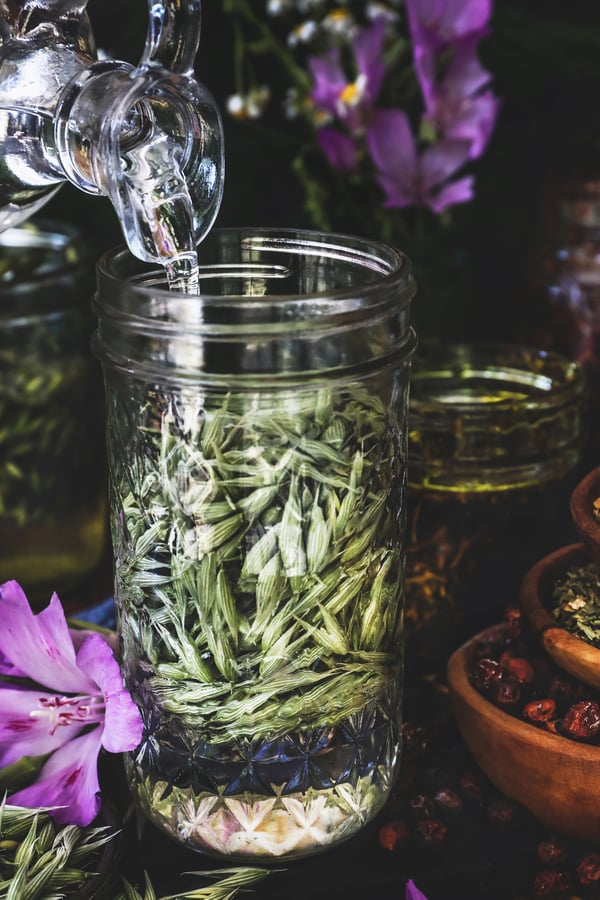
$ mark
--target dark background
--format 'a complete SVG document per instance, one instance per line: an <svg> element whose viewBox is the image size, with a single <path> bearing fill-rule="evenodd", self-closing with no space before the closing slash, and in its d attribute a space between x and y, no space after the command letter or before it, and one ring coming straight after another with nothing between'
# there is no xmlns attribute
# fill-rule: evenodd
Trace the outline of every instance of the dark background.
<svg viewBox="0 0 600 900"><path fill-rule="evenodd" d="M530 287L539 245L549 228L547 211L559 180L572 175L600 173L600 4L592 0L496 0L490 35L481 46L482 61L493 74L495 91L502 99L502 108L494 136L484 156L475 164L477 195L472 203L454 208L454 224L438 254L432 251L428 272L436 298L429 316L428 299L418 298L414 308L420 334L440 332L447 336L466 338L526 339L533 333L538 301ZM226 140L226 187L218 225L312 226L290 165L298 140L284 123L275 131L262 122L238 123L224 113ZM99 46L115 57L137 64L143 47L147 21L145 0L89 0L88 9ZM221 2L203 3L203 32L195 71L224 109L224 100L233 88L231 22L222 11ZM69 185L64 187L48 208L54 215L80 223L98 253L121 240L120 229L107 200L88 197ZM442 258L455 260L448 270L441 262Z"/></svg>

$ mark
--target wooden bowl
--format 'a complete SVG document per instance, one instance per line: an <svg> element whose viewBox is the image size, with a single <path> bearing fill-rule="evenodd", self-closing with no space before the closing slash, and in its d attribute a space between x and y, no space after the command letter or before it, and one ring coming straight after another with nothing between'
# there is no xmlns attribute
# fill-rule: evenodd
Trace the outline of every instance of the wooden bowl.
<svg viewBox="0 0 600 900"><path fill-rule="evenodd" d="M585 841L596 843L600 841L600 747L580 743L542 730L500 710L478 692L469 682L467 669L475 644L486 637L483 631L454 652L449 661L447 673L451 704L458 728L469 751L483 772L502 793L528 810L539 822L561 834Z"/></svg>
<svg viewBox="0 0 600 900"><path fill-rule="evenodd" d="M564 576L570 568L591 562L593 558L587 545L583 542L564 546L538 561L526 574L520 585L519 602L534 632L550 657L565 671L579 680L596 689L600 689L600 650L571 633L565 628L559 625L551 611L553 587L555 581Z"/></svg>
<svg viewBox="0 0 600 900"><path fill-rule="evenodd" d="M586 544L595 560L600 563L600 522L593 515L594 503L600 496L600 466L589 472L577 485L571 494L570 503L570 512L573 523L582 542Z"/></svg>

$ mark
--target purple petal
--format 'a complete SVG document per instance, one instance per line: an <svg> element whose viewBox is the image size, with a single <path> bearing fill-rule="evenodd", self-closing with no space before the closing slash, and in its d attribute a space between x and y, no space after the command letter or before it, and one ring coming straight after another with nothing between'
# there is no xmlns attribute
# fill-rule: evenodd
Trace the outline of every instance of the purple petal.
<svg viewBox="0 0 600 900"><path fill-rule="evenodd" d="M433 104L435 96L436 78L435 56L433 49L425 39L413 37L413 60L414 66L418 79L425 104L426 109L429 109Z"/></svg>
<svg viewBox="0 0 600 900"><path fill-rule="evenodd" d="M442 23L442 33L452 35L451 40L454 41L469 34L481 33L486 29L492 13L492 0L438 0L438 5L443 10Z"/></svg>
<svg viewBox="0 0 600 900"><path fill-rule="evenodd" d="M490 82L491 75L481 66L476 53L476 44L471 37L461 42L449 67L445 79L438 89L434 89L429 99L426 117L436 130L445 137L467 139L471 144L470 158L474 159L481 155L494 129L500 101L489 91L482 93L483 88Z"/></svg>
<svg viewBox="0 0 600 900"><path fill-rule="evenodd" d="M334 49L321 57L312 57L308 59L307 64L313 78L314 84L311 94L312 101L319 107L333 115L337 115L339 98L347 83L347 79L340 65L338 55Z"/></svg>
<svg viewBox="0 0 600 900"><path fill-rule="evenodd" d="M424 202L432 211L438 214L442 212L450 206L470 201L474 195L474 179L471 175L452 182L451 182L440 190L426 195Z"/></svg>
<svg viewBox="0 0 600 900"><path fill-rule="evenodd" d="M356 167L357 155L356 146L350 136L341 132L337 129L330 127L321 128L317 133L317 142L327 157L333 168L346 172L352 171Z"/></svg>
<svg viewBox="0 0 600 900"><path fill-rule="evenodd" d="M87 638L94 634L100 634L104 641L108 644L115 655L116 655L119 645L118 635L114 631L106 632L98 632L94 630L75 628L70 628L70 634L75 652L77 653Z"/></svg>
<svg viewBox="0 0 600 900"><path fill-rule="evenodd" d="M11 804L33 808L40 807L60 807L51 814L58 823L86 826L95 819L100 809L99 786L97 767L98 756L100 749L101 729L97 728L92 731L66 743L57 750L43 766L35 783L10 796Z"/></svg>
<svg viewBox="0 0 600 900"><path fill-rule="evenodd" d="M477 54L477 40L471 36L458 44L453 58L448 68L444 82L447 86L446 91L455 103L459 98L470 97L480 92L491 81L491 74L482 65Z"/></svg>
<svg viewBox="0 0 600 900"><path fill-rule="evenodd" d="M427 900L426 896L417 888L413 880L412 879L407 882L406 887L406 891L405 896L406 900Z"/></svg>
<svg viewBox="0 0 600 900"><path fill-rule="evenodd" d="M491 92L487 92L474 100L465 103L462 113L454 122L450 124L446 132L446 137L467 140L470 144L469 158L473 160L481 156L486 147L493 132L497 118L500 102Z"/></svg>
<svg viewBox="0 0 600 900"><path fill-rule="evenodd" d="M359 74L364 74L367 78L367 97L369 107L374 102L379 92L386 70L382 52L385 34L385 24L384 20L378 20L370 27L361 29L354 42L354 51Z"/></svg>
<svg viewBox="0 0 600 900"><path fill-rule="evenodd" d="M440 52L452 45L467 39L471 41L473 48L487 33L487 24L491 15L491 0L405 0L413 50L413 61L427 110L429 111L434 101L436 79L436 59Z"/></svg>
<svg viewBox="0 0 600 900"><path fill-rule="evenodd" d="M448 46L464 37L475 32L480 32L487 27L492 11L492 0L406 0L406 7L412 36L422 42L426 39L436 50Z"/></svg>
<svg viewBox="0 0 600 900"><path fill-rule="evenodd" d="M440 185L457 172L469 160L470 150L470 143L464 140L448 139L432 145L424 151L421 162L422 170L422 180L424 189L428 191Z"/></svg>
<svg viewBox="0 0 600 900"><path fill-rule="evenodd" d="M40 697L51 701L53 695L29 690L21 690L16 688L2 687L0 691L0 768L9 765L23 756L40 756L54 751L64 743L76 737L81 731L86 723L57 727L52 735L48 717L31 715L32 711L42 711L39 702Z"/></svg>
<svg viewBox="0 0 600 900"><path fill-rule="evenodd" d="M17 667L28 677L48 688L67 693L94 693L95 686L76 666L75 653L63 609L57 596L54 593L47 608L34 616L26 596L16 581L9 581L0 586L0 615L2 619L2 628L0 632L0 653Z"/></svg>
<svg viewBox="0 0 600 900"><path fill-rule="evenodd" d="M367 135L367 146L377 172L377 180L385 195L384 206L390 208L402 208L413 204L417 201L418 162L416 144L407 115L401 110L380 110L374 115L371 127Z"/></svg>
<svg viewBox="0 0 600 900"><path fill-rule="evenodd" d="M106 641L98 634L92 634L83 644L77 656L77 662L81 669L90 676L100 689L105 700L105 718L102 739L102 745L110 752L117 753L135 749L141 740L143 723L139 710L124 687L119 665Z"/></svg>
<svg viewBox="0 0 600 900"><path fill-rule="evenodd" d="M399 183L410 183L414 178L417 165L416 145L408 117L402 110L396 109L378 110L374 115L367 136L368 149L375 166L381 174L395 177Z"/></svg>
<svg viewBox="0 0 600 900"><path fill-rule="evenodd" d="M7 659L0 652L0 675L7 675L13 677L25 677L23 672L20 669Z"/></svg>

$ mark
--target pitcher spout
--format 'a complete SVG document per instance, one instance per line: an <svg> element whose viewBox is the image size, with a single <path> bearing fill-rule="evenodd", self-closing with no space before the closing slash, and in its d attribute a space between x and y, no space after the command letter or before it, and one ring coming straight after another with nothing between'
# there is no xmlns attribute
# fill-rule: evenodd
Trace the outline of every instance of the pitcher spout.
<svg viewBox="0 0 600 900"><path fill-rule="evenodd" d="M54 195L63 183L70 182L86 193L110 197L132 253L146 260L162 262L172 253L172 230L181 231L181 252L190 252L211 226L221 203L224 171L223 131L219 110L209 92L195 79L193 69L200 38L201 0L148 0L148 26L144 51L138 67L116 60L99 60L85 2L72 0L0 0L0 231L28 218Z"/></svg>

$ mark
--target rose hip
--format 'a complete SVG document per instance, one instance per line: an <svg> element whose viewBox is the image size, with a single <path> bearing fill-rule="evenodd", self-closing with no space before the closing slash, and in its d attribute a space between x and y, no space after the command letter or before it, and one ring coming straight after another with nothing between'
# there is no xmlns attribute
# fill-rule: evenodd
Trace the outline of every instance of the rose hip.
<svg viewBox="0 0 600 900"><path fill-rule="evenodd" d="M554 866L566 860L568 855L568 847L566 841L559 836L553 835L539 842L536 849L537 856L540 861L546 865Z"/></svg>
<svg viewBox="0 0 600 900"><path fill-rule="evenodd" d="M506 673L516 678L521 684L530 684L534 681L535 673L533 665L526 659L522 657L512 656L505 656L504 653L500 660L500 664Z"/></svg>
<svg viewBox="0 0 600 900"><path fill-rule="evenodd" d="M583 855L576 868L576 872L579 882L585 885L594 884L600 882L600 853L595 852Z"/></svg>
<svg viewBox="0 0 600 900"><path fill-rule="evenodd" d="M504 710L514 710L521 704L523 697L523 685L515 676L507 675L500 681L492 685L490 689L490 698L495 705Z"/></svg>
<svg viewBox="0 0 600 900"><path fill-rule="evenodd" d="M546 868L539 871L534 880L533 891L535 897L556 897L564 894L572 888L572 880L569 874L563 871L553 868Z"/></svg>
<svg viewBox="0 0 600 900"><path fill-rule="evenodd" d="M500 663L496 660L488 658L483 658L474 662L470 669L469 675L471 682L475 688L481 692L485 693L502 680L503 676L503 671Z"/></svg>
<svg viewBox="0 0 600 900"><path fill-rule="evenodd" d="M410 840L410 831L408 825L402 820L395 820L387 823L380 828L378 837L380 846L384 849L391 852L396 852L403 848Z"/></svg>
<svg viewBox="0 0 600 900"><path fill-rule="evenodd" d="M592 742L597 739L600 734L600 704L591 700L582 700L572 705L565 714L562 725L563 733L574 740L585 742Z"/></svg>
<svg viewBox="0 0 600 900"><path fill-rule="evenodd" d="M438 819L429 818L427 819L422 819L416 823L415 829L422 842L427 845L437 845L445 842L447 835L447 827L444 822Z"/></svg>
<svg viewBox="0 0 600 900"><path fill-rule="evenodd" d="M556 718L557 712L556 701L552 698L541 698L528 702L522 710L524 719L535 724L544 724Z"/></svg>

